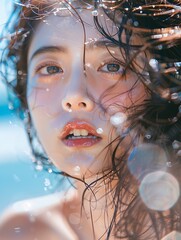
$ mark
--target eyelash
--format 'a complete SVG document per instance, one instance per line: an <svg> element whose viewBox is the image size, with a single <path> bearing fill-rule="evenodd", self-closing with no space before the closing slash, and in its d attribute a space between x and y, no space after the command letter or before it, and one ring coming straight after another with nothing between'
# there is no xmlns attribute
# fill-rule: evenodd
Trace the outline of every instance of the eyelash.
<svg viewBox="0 0 181 240"><path fill-rule="evenodd" d="M123 73L125 69L124 68L119 62L115 61L108 61L106 62L99 67L98 70L99 71L101 71L106 74L114 74L112 75L116 74L120 74L119 75ZM107 71L103 70L100 69L104 67L107 65L108 65L111 64L119 65L120 69L117 71L112 71L112 72L107 69Z"/></svg>
<svg viewBox="0 0 181 240"><path fill-rule="evenodd" d="M36 67L35 69L35 73L39 73L42 69L43 71L43 68L52 67L56 67L61 71L57 73L51 73L53 74L48 73L46 74L42 73L42 75L46 76L60 74L58 73L63 73L63 71L61 67L56 63L52 62L47 62L49 63L43 63Z"/></svg>
<svg viewBox="0 0 181 240"><path fill-rule="evenodd" d="M98 69L99 72L103 72L105 74L117 75L121 75L124 71L124 67L123 66L122 67L120 63L116 61L110 61L112 60L108 61L101 65ZM40 73L40 74L44 76L44 77L52 75L54 75L58 74L63 73L63 71L61 67L56 63L52 62L47 62L49 63L44 63L36 67L38 68L35 69L35 73L39 73L42 69L43 71L43 68L51 67L55 67L59 69L60 71L56 73ZM105 65L107 65L111 64L109 65L114 64L119 66L119 67L118 71L110 71L107 69L108 70L103 70L102 68L107 66ZM46 69L45 71L47 71Z"/></svg>

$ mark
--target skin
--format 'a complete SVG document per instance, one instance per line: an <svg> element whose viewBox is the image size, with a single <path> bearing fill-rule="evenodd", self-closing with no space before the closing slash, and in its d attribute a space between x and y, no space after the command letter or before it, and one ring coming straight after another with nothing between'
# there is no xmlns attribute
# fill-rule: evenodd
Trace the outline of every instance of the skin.
<svg viewBox="0 0 181 240"><path fill-rule="evenodd" d="M45 23L40 23L37 28L30 45L28 55L28 84L27 88L28 92L27 98L31 115L40 140L46 152L54 164L63 171L73 176L77 176L81 178L89 178L106 170L110 169L111 165L110 159L111 155L106 148L110 141L110 133L112 130L112 139L117 138L117 133L109 121L110 117L116 112L125 112L126 108L132 105L132 102L137 103L142 102L146 96L143 85L140 82L136 83L137 79L136 75L132 72L128 70L126 80L121 75L124 70L124 66L120 65L110 54L105 46L105 39L98 32L94 26L92 14L90 10L84 10L79 14L84 23L86 35L85 56L86 75L85 75L83 62L84 44L84 35L83 28L78 18L67 13L65 17L52 15L47 18ZM60 140L60 136L66 124L75 120L84 121L91 125L95 130L102 127L103 133L99 135L102 139L97 143L89 147L80 146L72 147L67 146ZM123 57L117 47L110 46L109 51L117 58L123 61ZM113 26L111 21L107 19L107 23L110 33L115 34L117 29ZM105 90L109 90L109 96L105 97L100 107L99 97L107 91ZM116 64L118 69L115 73L106 68L112 64ZM51 46L51 49L36 54L40 48ZM50 67L56 67L56 74L50 74ZM108 108L108 113L104 115L101 106ZM117 102L122 106L118 109L113 108ZM135 85L134 89L130 92L128 97L128 92ZM66 107L71 104L71 108ZM52 50L52 48L60 48Z"/></svg>
<svg viewBox="0 0 181 240"><path fill-rule="evenodd" d="M111 124L109 120L112 115L118 112L127 113L126 109L132 105L141 103L147 96L141 81L137 81L137 76L129 69L126 74L126 79L120 76L124 70L124 66L120 65L114 58L110 56L110 52L117 58L123 61L123 57L117 47L113 46L109 46L109 53L105 45L105 40L98 32L94 26L92 14L90 10L82 10L79 14L84 23L86 36L84 33L83 28L78 18L67 13L62 13L58 16L51 15L43 22L39 23L32 38L29 48L28 55L28 73L27 98L30 112L39 138L47 154L58 169L81 179L84 178L87 182L91 182L97 178L102 172L111 169L111 152L107 151L106 147L110 141L118 136L116 129ZM7 233L17 225L24 229L30 226L34 230L26 234L26 239L36 237L39 239L89 240L98 239L105 233L113 214L113 208L111 206L106 210L109 218L105 224L105 204L111 204L112 197L107 194L105 198L106 184L100 185L95 193L96 203L92 197L88 192L84 204L84 210L81 215L82 198L82 194L86 186L78 181L76 191L69 191L59 197L59 201L54 202L48 197L42 199L28 200L29 206L36 206L36 209L22 210L23 202L16 209L12 208L3 215L0 227L0 234L7 240L14 239ZM89 124L95 129L102 128L103 132L100 136L102 140L91 146L79 146L71 147L67 146L61 141L60 136L63 131L66 124L75 121L84 121ZM111 21L107 19L107 26L110 33L115 34L117 29L113 25ZM119 153L121 153L129 142L129 138L120 146ZM108 65L112 67L112 64L116 64L117 71L110 71ZM36 217L36 225L30 221L30 214ZM107 90L109 94L100 103L100 98ZM86 37L85 42L85 59L86 75L84 69L84 37ZM94 211L90 212L90 204L89 200L92 200L91 205ZM92 218L95 226L94 232L91 221ZM112 188L116 182L112 182L109 187ZM103 111L103 107L107 109L106 115ZM42 202L49 203L45 206L42 206ZM119 108L114 106L119 102ZM143 63L140 60L139 68ZM106 18L102 12L102 18ZM111 240L116 238L112 235ZM43 48L45 51L38 51ZM58 198L54 194L53 198ZM52 75L52 69L55 70Z"/></svg>

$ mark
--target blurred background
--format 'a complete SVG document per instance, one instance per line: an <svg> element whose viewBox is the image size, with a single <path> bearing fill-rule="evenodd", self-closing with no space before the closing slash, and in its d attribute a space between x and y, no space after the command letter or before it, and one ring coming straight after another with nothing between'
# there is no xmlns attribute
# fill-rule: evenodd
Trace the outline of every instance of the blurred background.
<svg viewBox="0 0 181 240"><path fill-rule="evenodd" d="M13 110L11 105L8 101L7 90L3 83L2 79L0 79L0 214L10 205L15 202L21 200L29 198L37 197L43 195L49 194L55 191L57 185L60 181L60 177L58 177L54 174L45 172L40 168L36 170L31 161L30 154L30 149L23 123L17 118ZM7 19L8 15L11 10L12 6L12 0L0 0L0 33ZM1 56L1 50L0 53Z"/></svg>

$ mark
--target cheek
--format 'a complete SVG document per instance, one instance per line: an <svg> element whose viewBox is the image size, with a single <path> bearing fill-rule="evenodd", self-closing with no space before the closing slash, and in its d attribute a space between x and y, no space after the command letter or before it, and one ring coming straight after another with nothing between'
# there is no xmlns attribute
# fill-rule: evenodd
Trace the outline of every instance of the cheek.
<svg viewBox="0 0 181 240"><path fill-rule="evenodd" d="M146 99L149 97L145 89L144 85L140 82L134 84L130 84L125 81L123 82L119 81L121 82L117 84L113 87L104 92L102 96L101 103L105 110L106 108L110 109L111 108L113 112L114 113L118 111L122 111L124 112L129 108L140 104ZM112 112L109 113L112 114Z"/></svg>
<svg viewBox="0 0 181 240"><path fill-rule="evenodd" d="M32 113L32 115L34 110L42 112L50 117L53 117L57 115L61 109L61 100L62 94L58 87L49 85L50 86L40 87L35 87L28 90L28 94L27 96L29 108L31 111Z"/></svg>

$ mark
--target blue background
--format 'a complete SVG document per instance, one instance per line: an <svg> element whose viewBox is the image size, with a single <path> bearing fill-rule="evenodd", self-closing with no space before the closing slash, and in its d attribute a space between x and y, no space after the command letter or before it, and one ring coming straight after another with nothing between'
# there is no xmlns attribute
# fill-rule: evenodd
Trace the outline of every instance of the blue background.
<svg viewBox="0 0 181 240"><path fill-rule="evenodd" d="M7 90L0 78L0 214L10 205L17 201L29 198L37 197L37 196L49 194L53 192L57 191L56 185L59 184L61 189L65 184L60 182L60 177L55 176L55 174L51 173L47 173L43 171L39 171L35 170L34 166L31 161L30 153L30 149L23 123L17 118L14 112L9 109L8 105ZM7 19L8 13L10 12L12 4L11 5L11 0L0 0L0 31L1 31Z"/></svg>

